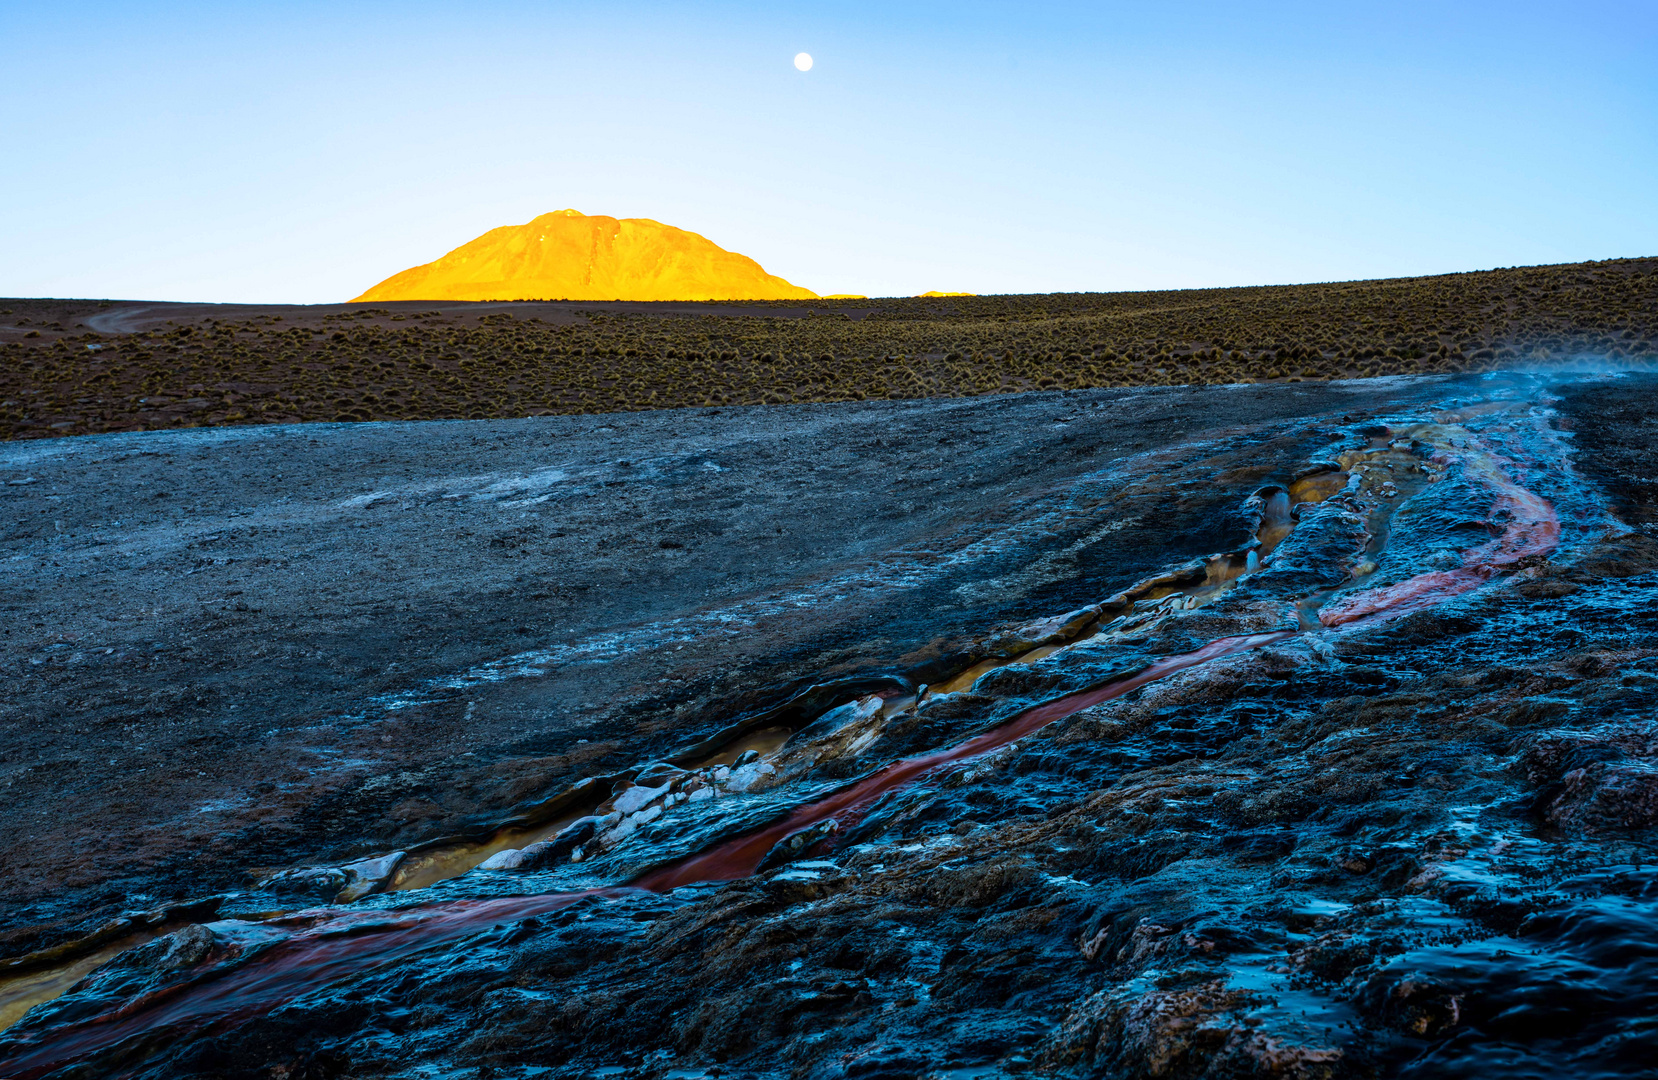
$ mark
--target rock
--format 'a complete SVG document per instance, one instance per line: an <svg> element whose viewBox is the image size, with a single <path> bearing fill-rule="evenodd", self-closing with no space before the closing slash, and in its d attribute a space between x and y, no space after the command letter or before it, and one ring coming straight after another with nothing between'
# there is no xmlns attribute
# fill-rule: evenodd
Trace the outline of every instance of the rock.
<svg viewBox="0 0 1658 1080"><path fill-rule="evenodd" d="M278 873L262 882L264 888L280 893L334 893L334 903L348 903L379 890L395 871L405 853L399 851L349 864L331 867L303 867Z"/></svg>
<svg viewBox="0 0 1658 1080"><path fill-rule="evenodd" d="M348 884L350 879L343 869L333 867L306 867L279 873L261 882L263 888L279 894L305 893L333 896Z"/></svg>
<svg viewBox="0 0 1658 1080"><path fill-rule="evenodd" d="M1025 625L997 639L994 643L995 648L1012 652L1020 652L1050 644L1055 644L1068 641L1075 637L1090 623L1099 617L1102 611L1102 605L1094 604Z"/></svg>
<svg viewBox="0 0 1658 1080"><path fill-rule="evenodd" d="M668 785L664 784L658 787L637 786L629 788L615 798L612 803L613 810L624 816L630 815L669 793Z"/></svg>
<svg viewBox="0 0 1658 1080"><path fill-rule="evenodd" d="M218 940L209 928L200 924L192 924L145 944L127 954L129 964L155 971L169 971L194 965L206 958Z"/></svg>
<svg viewBox="0 0 1658 1080"><path fill-rule="evenodd" d="M524 850L513 848L508 848L497 852L481 863L477 868L487 870L503 870L519 868L524 860Z"/></svg>
<svg viewBox="0 0 1658 1080"><path fill-rule="evenodd" d="M686 770L666 762L659 761L645 766L634 777L634 783L639 786L654 787L665 785L685 774Z"/></svg>
<svg viewBox="0 0 1658 1080"><path fill-rule="evenodd" d="M572 851L593 837L605 819L593 816L588 816L579 819L564 828L549 841L549 858Z"/></svg>
<svg viewBox="0 0 1658 1080"><path fill-rule="evenodd" d="M554 848L553 841L541 841L528 845L519 851L514 868L526 870L542 869L554 864L558 859L550 854ZM565 854L573 852L576 848L570 848Z"/></svg>
<svg viewBox="0 0 1658 1080"><path fill-rule="evenodd" d="M758 761L756 754L756 759L732 771L724 786L728 791L739 793L754 791L770 786L770 782L777 774L776 768L769 763Z"/></svg>
<svg viewBox="0 0 1658 1080"><path fill-rule="evenodd" d="M850 726L865 724L881 713L884 705L883 699L876 695L870 695L830 710L790 737L789 744L793 745L827 737Z"/></svg>
<svg viewBox="0 0 1658 1080"><path fill-rule="evenodd" d="M513 868L529 871L549 868L565 860L580 861L576 857L582 846L593 839L604 819L588 815L567 826L552 838L528 845L519 851Z"/></svg>
<svg viewBox="0 0 1658 1080"><path fill-rule="evenodd" d="M596 838L595 842L600 848L607 849L615 846L636 832L638 825L630 818L623 820L618 824Z"/></svg>
<svg viewBox="0 0 1658 1080"><path fill-rule="evenodd" d="M835 819L831 818L813 824L789 835L772 847L756 868L756 872L761 873L787 864L803 857L818 843L838 833L839 825Z"/></svg>
<svg viewBox="0 0 1658 1080"><path fill-rule="evenodd" d="M335 898L335 903L348 903L381 890L404 856L403 850L350 864L340 868L347 874L348 883Z"/></svg>

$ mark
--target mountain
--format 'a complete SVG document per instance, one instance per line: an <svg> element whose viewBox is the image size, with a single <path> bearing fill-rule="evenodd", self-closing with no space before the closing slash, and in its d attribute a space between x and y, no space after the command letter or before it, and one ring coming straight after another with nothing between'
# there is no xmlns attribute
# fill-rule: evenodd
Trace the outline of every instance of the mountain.
<svg viewBox="0 0 1658 1080"><path fill-rule="evenodd" d="M664 301L748 299L814 299L818 295L767 272L755 260L720 247L700 235L647 219L591 216L569 209L539 216L526 224L496 228L432 262L394 274L352 301L550 299Z"/></svg>

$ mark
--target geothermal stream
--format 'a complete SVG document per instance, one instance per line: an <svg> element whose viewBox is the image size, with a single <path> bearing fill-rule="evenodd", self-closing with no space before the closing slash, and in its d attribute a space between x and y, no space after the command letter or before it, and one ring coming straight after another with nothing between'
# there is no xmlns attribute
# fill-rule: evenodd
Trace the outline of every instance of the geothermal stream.
<svg viewBox="0 0 1658 1080"><path fill-rule="evenodd" d="M544 916L581 902L737 879L803 859L829 857L882 798L986 758L1058 720L1210 661L1302 637L1314 651L1328 652L1324 637L1371 628L1475 590L1528 557L1545 555L1560 543L1560 523L1551 504L1523 487L1528 470L1545 466L1476 433L1480 421L1533 409L1533 403L1507 401L1439 413L1430 420L1361 430L1365 444L1299 471L1287 486L1265 486L1245 503L1257 526L1250 545L1147 580L1107 600L1021 629L1012 656L985 659L932 687L866 686L843 692L801 725L757 722L635 774L630 785L588 781L569 790L546 821L507 825L479 843L444 842L343 867L287 871L286 876L337 875L340 905L373 894L412 892L483 868L487 872L582 863L618 847L656 818L785 786L828 757L857 757L889 722L965 690L998 667L1033 664L1067 649L1140 640L1189 611L1215 604L1241 579L1275 568L1274 554L1314 514L1352 530L1341 585L1311 589L1283 604L1278 628L1214 639L1191 651L1140 660L1102 681L1024 709L988 730L941 749L895 760L815 796L758 827L749 827L614 884L550 893L359 908L324 907L210 923L213 947L164 988L84 1010L71 1021L15 1032L0 1044L0 1076L22 1080L77 1063L103 1062L103 1075L136 1068L157 1044L223 1030L370 969L506 924ZM1463 550L1435 552L1433 568L1369 589L1401 509L1431 495L1452 468L1484 494L1495 535ZM46 956L21 958L0 984L0 1026L14 1024L28 1008L59 997L110 957L190 920L177 917Z"/></svg>

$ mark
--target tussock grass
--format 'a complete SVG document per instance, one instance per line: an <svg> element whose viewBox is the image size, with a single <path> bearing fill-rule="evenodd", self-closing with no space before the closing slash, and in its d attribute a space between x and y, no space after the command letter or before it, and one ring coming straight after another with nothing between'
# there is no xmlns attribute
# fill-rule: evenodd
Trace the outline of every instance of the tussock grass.
<svg viewBox="0 0 1658 1080"><path fill-rule="evenodd" d="M1482 370L1586 358L1626 366L1658 366L1658 258L1350 283L1162 292L686 304L620 307L526 302L502 309L448 304L441 313L416 305L193 322L130 335L75 333L75 326L27 314L48 301L5 301L10 340L0 348L0 432L7 438L219 424L309 421L496 417L666 408L956 396L1066 388L1309 380Z"/></svg>

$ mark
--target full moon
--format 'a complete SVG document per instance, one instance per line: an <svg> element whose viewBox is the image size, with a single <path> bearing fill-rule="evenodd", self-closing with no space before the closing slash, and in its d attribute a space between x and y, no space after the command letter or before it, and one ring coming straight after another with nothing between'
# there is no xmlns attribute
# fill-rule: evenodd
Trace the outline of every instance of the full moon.
<svg viewBox="0 0 1658 1080"><path fill-rule="evenodd" d="M813 59L809 53L801 52L794 57L794 65L799 71L804 72L809 71L813 65Z"/></svg>

